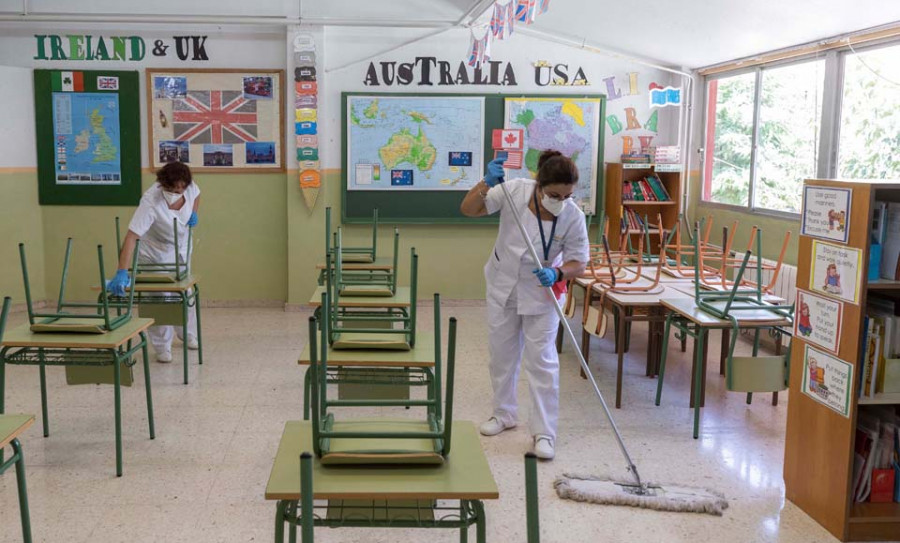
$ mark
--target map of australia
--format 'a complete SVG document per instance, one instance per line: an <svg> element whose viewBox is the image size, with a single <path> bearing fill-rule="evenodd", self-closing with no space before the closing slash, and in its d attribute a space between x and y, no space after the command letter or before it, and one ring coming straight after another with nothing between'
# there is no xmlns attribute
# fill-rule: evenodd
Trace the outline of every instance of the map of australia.
<svg viewBox="0 0 900 543"><path fill-rule="evenodd" d="M579 171L579 182L574 196L586 213L593 213L595 206L594 198L597 176L597 167L599 140L599 123L601 104L599 99L539 98L506 98L506 128L521 128L524 132L524 154L523 169L510 171L510 177L534 177L537 172L538 157L545 150L557 150L574 161Z"/></svg>
<svg viewBox="0 0 900 543"><path fill-rule="evenodd" d="M482 168L483 138L483 99L479 97L389 97L353 96L348 98L347 154L350 190L468 190L480 176L469 171L481 172ZM455 158L451 165L451 152Z"/></svg>

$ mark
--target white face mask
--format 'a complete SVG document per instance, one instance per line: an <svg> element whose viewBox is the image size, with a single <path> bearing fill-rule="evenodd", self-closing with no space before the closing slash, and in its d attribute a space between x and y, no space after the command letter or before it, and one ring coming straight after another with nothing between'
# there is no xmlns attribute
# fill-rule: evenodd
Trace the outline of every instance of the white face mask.
<svg viewBox="0 0 900 543"><path fill-rule="evenodd" d="M162 191L163 196L169 206L178 203L183 196L183 194L170 192L166 191Z"/></svg>
<svg viewBox="0 0 900 543"><path fill-rule="evenodd" d="M563 210L565 205L565 200L558 200L550 197L545 194L542 197L541 202L542 206L549 212L555 216L559 216Z"/></svg>

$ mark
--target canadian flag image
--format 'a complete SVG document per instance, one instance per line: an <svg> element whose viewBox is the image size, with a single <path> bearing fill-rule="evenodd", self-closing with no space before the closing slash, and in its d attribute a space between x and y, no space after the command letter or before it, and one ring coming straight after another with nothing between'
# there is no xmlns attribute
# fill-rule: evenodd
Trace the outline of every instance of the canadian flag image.
<svg viewBox="0 0 900 543"><path fill-rule="evenodd" d="M492 133L492 148L495 150L521 150L523 147L523 129L495 129Z"/></svg>

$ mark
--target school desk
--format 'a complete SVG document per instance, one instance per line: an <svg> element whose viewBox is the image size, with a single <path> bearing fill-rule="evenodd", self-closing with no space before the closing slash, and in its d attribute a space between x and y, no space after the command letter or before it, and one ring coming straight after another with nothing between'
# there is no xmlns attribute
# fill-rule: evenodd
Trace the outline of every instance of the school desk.
<svg viewBox="0 0 900 543"><path fill-rule="evenodd" d="M34 415L0 415L0 454L7 445L11 445L14 454L6 460L0 455L0 475L11 467L15 465L22 534L24 543L31 543L32 539L27 494L25 473L24 454L18 438L34 421Z"/></svg>
<svg viewBox="0 0 900 543"><path fill-rule="evenodd" d="M116 454L116 475L122 476L121 386L123 369L129 370L137 362L136 355L142 352L150 438L155 438L146 331L155 322L148 318L132 318L130 321L113 331L101 334L53 333L33 333L27 323L6 332L0 351L0 415L5 411L5 368L6 364L21 365L36 365L40 367L40 379L43 433L44 437L49 437L46 377L46 366L76 366L96 368L112 367L113 371Z"/></svg>
<svg viewBox="0 0 900 543"><path fill-rule="evenodd" d="M473 423L466 421L453 421L452 448L444 463L436 466L350 466L326 467L316 458L312 459L311 480L301 480L300 455L313 450L310 421L288 421L285 427L265 492L265 499L276 501L275 543L284 543L284 522L289 524L290 541L296 541L296 529L300 525L305 535L301 540L308 543L314 526L330 527L436 528L460 529L460 540L465 543L469 526L475 524L477 541L483 543L486 537L486 519L482 500L500 498L498 490ZM312 500L327 500L327 504L314 505ZM458 504L447 504L443 501L458 501ZM301 488L312 489L304 493Z"/></svg>
<svg viewBox="0 0 900 543"><path fill-rule="evenodd" d="M352 262L342 261L342 271L384 273L393 271L394 258L385 257L377 257L374 262ZM318 272L317 285L325 285L325 275L326 263L319 263L315 265Z"/></svg>
<svg viewBox="0 0 900 543"><path fill-rule="evenodd" d="M188 369L188 348L186 339L188 334L188 313L192 308L196 308L198 353L198 363L203 365L203 348L201 326L201 318L199 284L199 275L190 275L185 279L174 283L156 282L136 282L134 303L138 304L141 317L152 318L155 325L169 325L182 327L183 380L184 384L189 384ZM116 301L116 296L110 299ZM93 290L99 290L98 286Z"/></svg>

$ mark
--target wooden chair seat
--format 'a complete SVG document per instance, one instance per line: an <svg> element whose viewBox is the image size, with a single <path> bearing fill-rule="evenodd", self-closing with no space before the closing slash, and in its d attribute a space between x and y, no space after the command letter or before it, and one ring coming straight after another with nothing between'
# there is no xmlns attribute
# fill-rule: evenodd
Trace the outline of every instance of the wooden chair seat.
<svg viewBox="0 0 900 543"><path fill-rule="evenodd" d="M394 291L389 286L373 285L348 285L343 287L340 291L340 296L369 297L390 297L394 295Z"/></svg>
<svg viewBox="0 0 900 543"><path fill-rule="evenodd" d="M89 334L103 334L107 332L99 322L95 324L79 322L36 323L30 326L30 330L35 333L66 333Z"/></svg>
<svg viewBox="0 0 900 543"><path fill-rule="evenodd" d="M409 351L411 347L407 338L406 334L400 333L393 334L385 333L366 333L344 332L332 343L332 348L338 350L351 350L355 349L364 350L386 350Z"/></svg>
<svg viewBox="0 0 900 543"><path fill-rule="evenodd" d="M178 282L175 273L162 273L140 272L135 275L135 281L138 283L174 283Z"/></svg>
<svg viewBox="0 0 900 543"><path fill-rule="evenodd" d="M428 465L442 464L444 460L440 452L441 446L433 439L333 438L329 438L328 450L323 452L321 459L323 465L423 464ZM359 419L347 421L335 421L331 429L335 432L381 432L386 433L409 432L427 432L432 430L426 421L395 419Z"/></svg>

